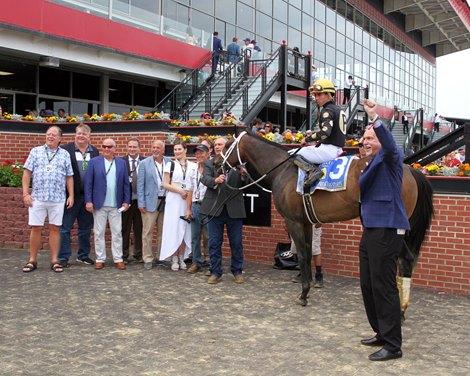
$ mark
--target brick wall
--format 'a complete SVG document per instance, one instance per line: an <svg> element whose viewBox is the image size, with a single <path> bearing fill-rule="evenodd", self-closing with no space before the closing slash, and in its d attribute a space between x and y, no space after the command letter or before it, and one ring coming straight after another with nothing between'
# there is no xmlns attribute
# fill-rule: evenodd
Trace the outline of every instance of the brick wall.
<svg viewBox="0 0 470 376"><path fill-rule="evenodd" d="M449 292L470 294L470 195L435 194L434 201L436 214L427 238L422 248L421 255L414 273L414 284ZM361 226L358 220L334 224L324 225L322 241L323 263L326 273L357 278L359 274L358 257L358 245L362 232ZM0 247L9 248L28 248L29 229L27 225L27 209L23 207L21 191L9 188L0 188L0 208L2 215L0 219ZM268 264L273 264L273 255L277 242L289 242L282 218L273 207L272 212L272 224L271 228L245 226L243 237L246 259ZM41 134L0 132L0 162L6 159L22 162L32 147L45 143L45 135ZM155 138L166 140L166 134L162 132L130 133L100 133L95 131L92 135L92 143L99 147L104 138L111 137L117 142L117 155L125 155L126 140L131 137L139 137L142 143L142 155L149 155L151 143ZM73 135L65 135L63 143L73 141ZM44 248L48 248L47 243L47 230L44 230ZM227 243L223 246L225 255L229 254ZM73 238L76 242L76 233Z"/></svg>

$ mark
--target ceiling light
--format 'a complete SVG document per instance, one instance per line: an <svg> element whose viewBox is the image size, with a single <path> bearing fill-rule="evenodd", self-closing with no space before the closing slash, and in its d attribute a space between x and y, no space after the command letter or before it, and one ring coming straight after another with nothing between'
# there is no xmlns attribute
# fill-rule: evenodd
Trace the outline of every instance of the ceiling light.
<svg viewBox="0 0 470 376"><path fill-rule="evenodd" d="M16 73L4 71L0 71L0 76L6 76L13 75Z"/></svg>

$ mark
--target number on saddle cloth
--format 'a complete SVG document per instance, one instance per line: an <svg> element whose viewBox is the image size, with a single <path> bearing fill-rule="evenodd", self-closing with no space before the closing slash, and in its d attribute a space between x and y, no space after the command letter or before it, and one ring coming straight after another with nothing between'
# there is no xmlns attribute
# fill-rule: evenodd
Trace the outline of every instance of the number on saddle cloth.
<svg viewBox="0 0 470 376"><path fill-rule="evenodd" d="M352 161L356 156L343 156L321 164L320 168L324 173L323 177L315 182L311 189L311 194L317 189L327 190L332 192L337 191L346 190L347 175ZM298 172L297 192L303 195L303 181L304 183L305 172L299 169Z"/></svg>

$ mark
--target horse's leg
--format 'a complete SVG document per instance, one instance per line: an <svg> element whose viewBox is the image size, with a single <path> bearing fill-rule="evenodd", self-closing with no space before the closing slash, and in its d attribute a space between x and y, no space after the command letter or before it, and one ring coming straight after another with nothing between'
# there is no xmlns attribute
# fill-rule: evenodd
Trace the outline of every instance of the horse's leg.
<svg viewBox="0 0 470 376"><path fill-rule="evenodd" d="M286 226L297 248L297 254L299 262L302 285L302 291L299 298L298 303L303 306L307 305L308 294L310 290L310 283L312 279L311 262L311 253L312 229L311 225L292 221L293 220L286 219Z"/></svg>
<svg viewBox="0 0 470 376"><path fill-rule="evenodd" d="M407 237L405 237L403 246L398 258L398 267L397 286L399 291L402 322L406 321L405 320L405 313L409 305L411 289L411 279L414 266L416 261L415 257L412 253L410 246L407 242Z"/></svg>

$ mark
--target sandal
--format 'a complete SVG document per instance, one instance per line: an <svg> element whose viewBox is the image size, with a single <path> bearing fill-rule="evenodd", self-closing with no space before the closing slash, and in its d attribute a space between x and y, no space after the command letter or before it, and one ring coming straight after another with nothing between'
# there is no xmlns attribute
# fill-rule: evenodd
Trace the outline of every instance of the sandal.
<svg viewBox="0 0 470 376"><path fill-rule="evenodd" d="M60 263L56 262L52 264L51 265L51 270L52 270L56 273L62 273L64 271L63 267Z"/></svg>
<svg viewBox="0 0 470 376"><path fill-rule="evenodd" d="M36 268L37 270L37 262L29 261L28 262L28 263L23 266L22 270L24 273L28 273L34 271Z"/></svg>

